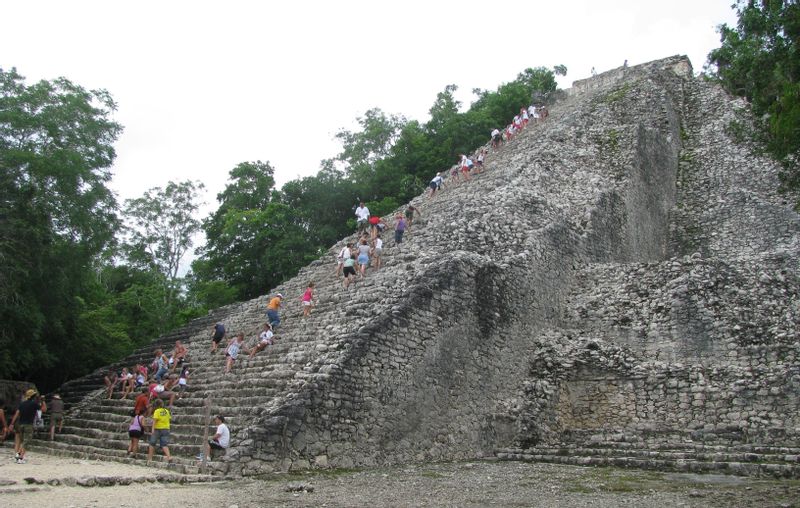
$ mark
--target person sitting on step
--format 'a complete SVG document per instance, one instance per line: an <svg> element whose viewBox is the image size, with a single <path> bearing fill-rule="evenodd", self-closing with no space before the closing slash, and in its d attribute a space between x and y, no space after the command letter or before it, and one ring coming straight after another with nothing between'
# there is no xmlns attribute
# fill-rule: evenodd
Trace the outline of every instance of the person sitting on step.
<svg viewBox="0 0 800 508"><path fill-rule="evenodd" d="M188 348L182 344L181 340L176 340L174 348L169 359L170 371L174 371L176 367L180 366L184 361L188 354Z"/></svg>
<svg viewBox="0 0 800 508"><path fill-rule="evenodd" d="M265 323L263 331L259 334L259 342L250 350L249 357L251 359L259 352L266 348L268 346L273 344L273 335L272 329L269 323Z"/></svg>
<svg viewBox="0 0 800 508"><path fill-rule="evenodd" d="M213 450L222 450L223 452L229 447L230 439L230 431L225 423L225 419L221 414L214 417L214 424L217 425L216 431L214 435L205 446L205 457L207 462L211 462ZM203 460L203 454L197 456L198 460Z"/></svg>
<svg viewBox="0 0 800 508"><path fill-rule="evenodd" d="M107 398L111 399L113 396L114 389L119 380L119 376L114 369L110 369L104 377L104 383L106 387L107 391Z"/></svg>
<svg viewBox="0 0 800 508"><path fill-rule="evenodd" d="M178 378L178 390L177 388L178 395L178 399L182 398L183 395L186 389L188 384L189 372L189 368L188 364L184 364Z"/></svg>
<svg viewBox="0 0 800 508"><path fill-rule="evenodd" d="M169 361L167 357L163 352L162 349L157 349L155 353L155 358L153 364L155 372L154 377L156 381L161 381L162 379L168 372Z"/></svg>
<svg viewBox="0 0 800 508"><path fill-rule="evenodd" d="M123 372L120 376L120 380L122 391L121 399L126 399L128 395L132 393L135 387L136 377L133 372L129 371L127 368L123 368Z"/></svg>

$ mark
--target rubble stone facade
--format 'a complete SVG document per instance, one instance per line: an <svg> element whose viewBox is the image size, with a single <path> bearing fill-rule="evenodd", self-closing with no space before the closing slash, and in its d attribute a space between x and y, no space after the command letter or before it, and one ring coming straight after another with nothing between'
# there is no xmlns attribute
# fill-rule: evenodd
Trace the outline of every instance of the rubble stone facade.
<svg viewBox="0 0 800 508"><path fill-rule="evenodd" d="M387 237L383 266L346 291L336 277L334 256L350 237L272 292L288 295L280 342L224 377L221 358L208 356L209 323L221 318L232 333L243 330L251 342L259 330L268 296L224 308L184 330L195 368L188 398L175 417L177 439L191 452L202 429L201 400L211 396L213 413L226 413L232 432L232 447L214 469L245 475L292 468L371 466L390 463L490 457L549 460L605 443L654 450L669 443L711 443L733 450L744 443L796 447L799 429L800 216L792 208L795 197L779 193L778 166L747 141L733 139L732 122L748 122L748 105L694 75L686 57L674 57L638 66L621 68L578 82L552 108L548 121L529 125L519 136L486 158L486 171L467 183L450 183L433 200L422 195L411 202L422 211L400 247ZM97 376L73 383L76 415L100 392L88 391ZM316 282L317 308L304 320L299 299L309 279ZM121 404L105 403L111 415L125 411Z"/></svg>

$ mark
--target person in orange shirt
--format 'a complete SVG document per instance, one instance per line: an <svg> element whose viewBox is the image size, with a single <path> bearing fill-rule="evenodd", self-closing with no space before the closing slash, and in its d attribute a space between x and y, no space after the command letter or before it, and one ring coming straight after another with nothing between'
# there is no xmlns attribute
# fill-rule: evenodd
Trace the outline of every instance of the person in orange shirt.
<svg viewBox="0 0 800 508"><path fill-rule="evenodd" d="M283 298L282 294L278 293L275 297L272 298L268 304L266 313L269 323L271 326L272 330L274 330L278 327L280 323L280 319L278 311L281 307Z"/></svg>

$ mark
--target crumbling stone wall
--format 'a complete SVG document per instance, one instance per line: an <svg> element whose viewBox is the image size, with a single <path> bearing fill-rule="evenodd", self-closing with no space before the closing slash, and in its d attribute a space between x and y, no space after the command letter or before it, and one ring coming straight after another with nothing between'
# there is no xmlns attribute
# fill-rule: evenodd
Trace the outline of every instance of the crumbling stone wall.
<svg viewBox="0 0 800 508"><path fill-rule="evenodd" d="M681 433L690 431L695 439L732 441L759 438L763 444L796 443L798 423L800 293L798 277L798 215L790 207L793 197L777 194L779 166L757 154L755 148L730 139L729 122L746 120L746 105L710 85L689 79L677 84L670 77L662 94L674 103L668 115L676 114L681 141L676 163L674 202L668 209L667 233L658 243L664 250L663 256L639 248L639 261L621 255L593 258L609 262L586 265L576 276L576 283L564 309L562 326L548 331L533 359L526 400L520 412L519 446L585 440L587 435L577 431L602 429L645 434L652 431ZM643 84L626 81L605 95L623 102L638 96ZM635 179L627 189L640 206L655 207L637 196ZM631 117L628 105L610 116ZM660 167L653 162L642 167Z"/></svg>

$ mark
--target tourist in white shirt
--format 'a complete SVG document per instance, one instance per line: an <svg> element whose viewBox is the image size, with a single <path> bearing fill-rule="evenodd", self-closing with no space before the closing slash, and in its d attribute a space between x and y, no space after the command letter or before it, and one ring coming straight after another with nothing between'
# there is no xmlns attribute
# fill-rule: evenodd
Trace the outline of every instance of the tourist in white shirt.
<svg viewBox="0 0 800 508"><path fill-rule="evenodd" d="M502 138L501 133L499 129L495 128L491 133L491 136L492 148L497 149L500 145L502 141Z"/></svg>
<svg viewBox="0 0 800 508"><path fill-rule="evenodd" d="M369 209L365 205L363 201L361 201L359 207L356 208L355 213L357 220L358 231L360 232L364 230L367 226L370 215Z"/></svg>
<svg viewBox="0 0 800 508"><path fill-rule="evenodd" d="M440 189L443 183L443 179L440 172L433 178L429 184L430 192L429 198L432 198L436 192L436 191Z"/></svg>
<svg viewBox="0 0 800 508"><path fill-rule="evenodd" d="M224 422L225 420L222 415L217 415L214 420L215 425L217 425L216 432L212 439L210 439L206 445L206 460L210 462L212 457L212 449L225 451L228 448L230 440L230 433L228 427ZM202 460L202 454L197 458Z"/></svg>

